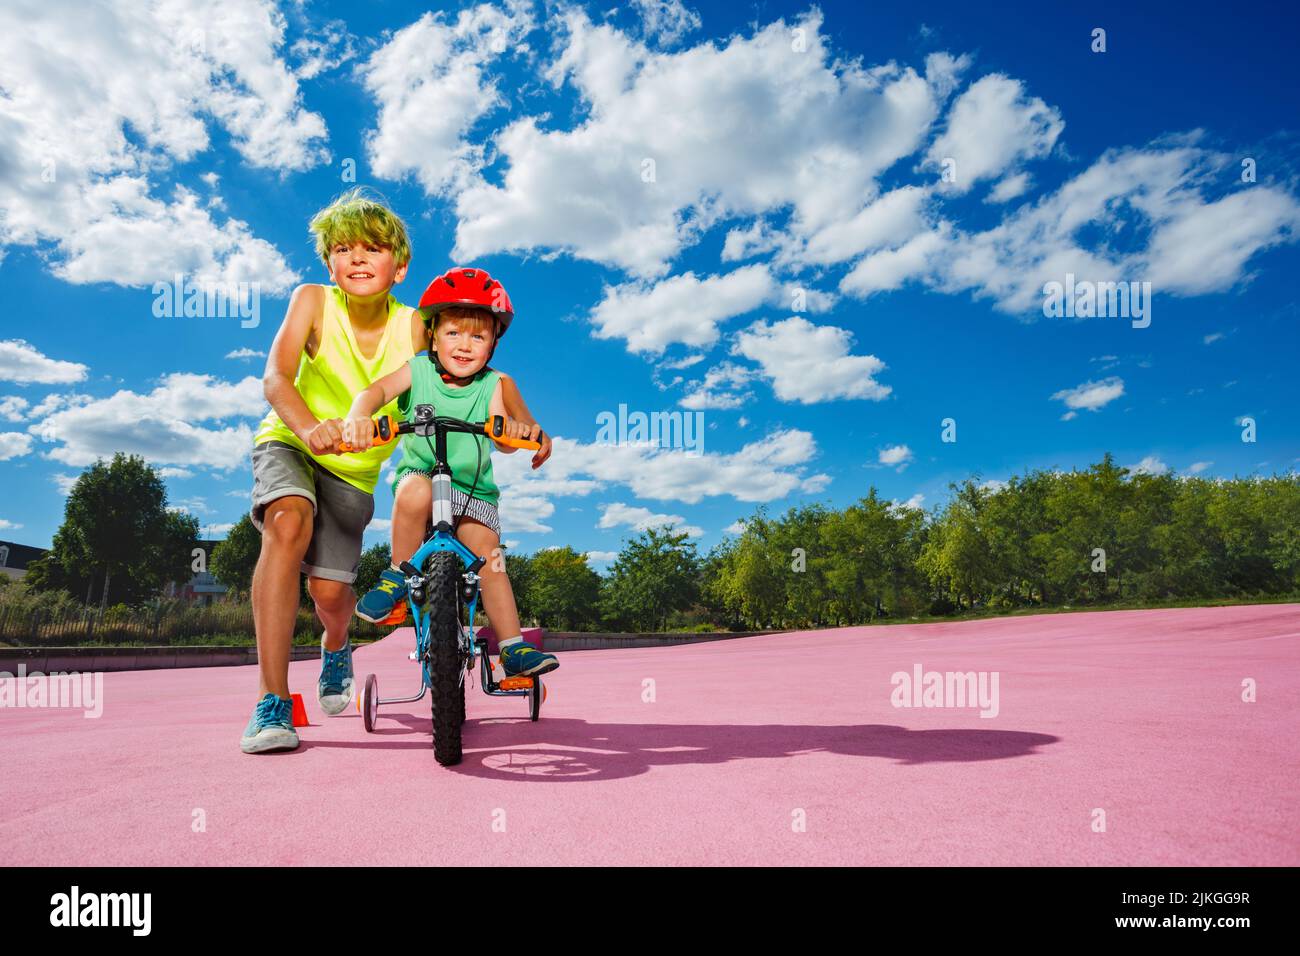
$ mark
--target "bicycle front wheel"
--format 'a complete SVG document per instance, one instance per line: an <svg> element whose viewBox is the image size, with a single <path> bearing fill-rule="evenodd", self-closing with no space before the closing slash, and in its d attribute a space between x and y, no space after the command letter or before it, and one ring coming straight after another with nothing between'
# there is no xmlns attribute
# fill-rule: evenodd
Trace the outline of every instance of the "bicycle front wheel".
<svg viewBox="0 0 1300 956"><path fill-rule="evenodd" d="M462 758L462 741L461 728L464 710L464 690L461 680L462 661L459 644L458 587L460 559L454 551L438 551L429 560L426 572L426 609L429 623L429 668L431 683L433 746L437 762L444 766L458 764Z"/></svg>

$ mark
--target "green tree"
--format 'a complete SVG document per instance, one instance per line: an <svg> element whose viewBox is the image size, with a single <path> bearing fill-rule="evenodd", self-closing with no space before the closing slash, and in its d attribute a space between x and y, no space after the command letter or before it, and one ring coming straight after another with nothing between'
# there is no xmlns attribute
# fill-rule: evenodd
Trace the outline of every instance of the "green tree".
<svg viewBox="0 0 1300 956"><path fill-rule="evenodd" d="M261 534L253 524L249 515L245 514L229 531L226 538L215 546L210 557L210 569L216 579L234 592L248 594L251 588L251 581L261 550Z"/></svg>
<svg viewBox="0 0 1300 956"><path fill-rule="evenodd" d="M618 626L644 631L664 628L669 614L692 607L698 594L699 563L694 544L689 542L687 533L666 529L650 528L626 544L611 566L609 575L602 586L599 605L606 620Z"/></svg>
<svg viewBox="0 0 1300 956"><path fill-rule="evenodd" d="M133 604L155 595L166 581L188 580L191 575L191 551L198 537L199 521L191 515L168 511L165 486L159 474L140 457L116 453L110 463L100 460L83 472L68 495L63 523L54 536L51 551L39 562L31 584L42 589L67 588L77 594L84 585L88 603L96 589L102 611L112 597L115 603Z"/></svg>
<svg viewBox="0 0 1300 956"><path fill-rule="evenodd" d="M580 630L593 624L597 619L601 580L599 574L589 566L585 555L565 546L540 550L533 555L530 564L531 573L527 586L530 612L545 626L560 630Z"/></svg>

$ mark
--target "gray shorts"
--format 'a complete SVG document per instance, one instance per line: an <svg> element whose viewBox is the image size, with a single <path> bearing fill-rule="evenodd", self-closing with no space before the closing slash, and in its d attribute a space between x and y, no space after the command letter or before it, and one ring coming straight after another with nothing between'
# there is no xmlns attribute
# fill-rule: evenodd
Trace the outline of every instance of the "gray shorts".
<svg viewBox="0 0 1300 956"><path fill-rule="evenodd" d="M311 500L314 515L311 539L302 566L303 574L350 584L355 581L364 532L374 514L374 498L323 468L300 450L280 441L270 441L255 446L252 453L254 483L250 518L258 530L262 532L265 507L279 498L296 495Z"/></svg>

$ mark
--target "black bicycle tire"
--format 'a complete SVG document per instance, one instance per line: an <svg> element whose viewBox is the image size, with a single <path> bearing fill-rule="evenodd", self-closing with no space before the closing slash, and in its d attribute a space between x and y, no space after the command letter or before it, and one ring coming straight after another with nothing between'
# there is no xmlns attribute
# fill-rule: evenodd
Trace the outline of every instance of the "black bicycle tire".
<svg viewBox="0 0 1300 956"><path fill-rule="evenodd" d="M462 760L462 740L461 731L464 695L460 681L461 659L459 644L458 598L459 556L453 551L438 551L429 559L426 572L426 611L428 615L432 722L432 743L437 763L446 766L457 764Z"/></svg>

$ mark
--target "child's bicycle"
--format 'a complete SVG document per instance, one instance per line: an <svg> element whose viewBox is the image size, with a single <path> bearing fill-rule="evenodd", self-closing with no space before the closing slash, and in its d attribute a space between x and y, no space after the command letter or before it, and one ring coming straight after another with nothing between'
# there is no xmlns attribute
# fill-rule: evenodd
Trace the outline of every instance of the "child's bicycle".
<svg viewBox="0 0 1300 956"><path fill-rule="evenodd" d="M503 437L504 419L500 416L476 423L435 414L434 405L415 405L413 420L402 423L391 417L377 418L375 444L387 443L403 433L432 438L436 465L433 471L432 533L400 568L406 575L407 599L382 623L396 625L405 622L409 605L416 637L416 651L410 656L421 663L422 685L419 694L404 698L380 699L375 674L368 674L356 701L367 732L374 732L379 706L420 701L428 689L431 695L433 743L437 763L452 766L462 759L462 725L465 719L465 681L474 669L476 651L480 662L482 688L488 695L529 697L531 720L537 721L547 693L540 676L494 677L495 668L488 659L486 638L474 638L473 621L479 594L479 575L487 559L475 555L455 537L451 496L451 470L447 463L446 435L450 433L488 434L501 443L527 449L539 449L540 442Z"/></svg>

